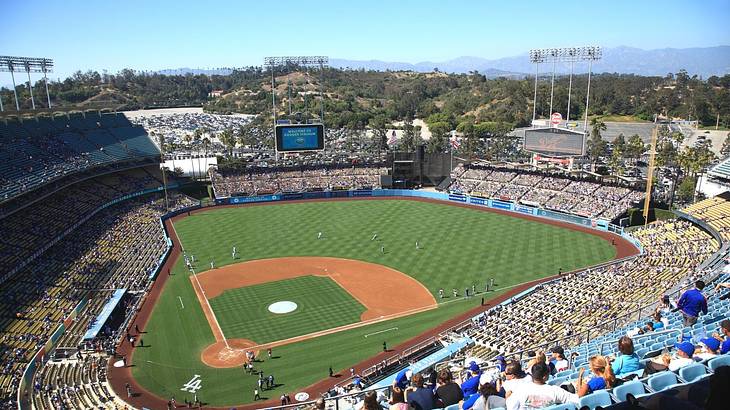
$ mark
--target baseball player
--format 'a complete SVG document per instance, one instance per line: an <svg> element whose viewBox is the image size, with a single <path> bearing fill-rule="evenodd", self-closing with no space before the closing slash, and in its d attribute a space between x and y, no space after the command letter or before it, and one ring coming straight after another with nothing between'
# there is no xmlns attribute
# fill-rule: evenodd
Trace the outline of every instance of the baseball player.
<svg viewBox="0 0 730 410"><path fill-rule="evenodd" d="M233 246L232 251L232 259L236 259L237 250L235 246Z"/></svg>

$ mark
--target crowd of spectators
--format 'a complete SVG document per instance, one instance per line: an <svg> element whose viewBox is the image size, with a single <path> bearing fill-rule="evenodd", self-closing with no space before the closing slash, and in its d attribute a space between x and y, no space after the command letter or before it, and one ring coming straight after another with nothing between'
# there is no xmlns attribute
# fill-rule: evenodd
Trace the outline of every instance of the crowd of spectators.
<svg viewBox="0 0 730 410"><path fill-rule="evenodd" d="M100 210L41 255L34 255L32 251L90 215L95 208L112 199L159 182L146 170L137 170L89 180L83 188L91 191L77 191L78 187L58 192L44 201L34 205L39 211L21 212L21 216L12 215L0 221L8 227L7 243L17 243L16 252L28 251L19 259L2 258L4 269L12 267L14 263L27 262L18 272L3 281L0 302L0 356L3 366L0 376L0 401L3 405L14 400L22 372L30 359L82 300L90 301L64 339L72 346L76 346L89 324L98 313L109 295L108 289L125 288L133 292L145 290L150 282L150 274L156 269L167 246L158 218L167 211L161 194L152 194L124 201ZM171 209L194 205L193 200L178 194L170 194ZM54 400L60 400L74 390L54 390ZM24 218L34 218L39 214L35 224L19 225Z"/></svg>
<svg viewBox="0 0 730 410"><path fill-rule="evenodd" d="M380 175L387 174L387 169L376 166L371 167L363 166L339 167L316 166L296 169L278 168L254 168L241 171L223 171L225 175L218 172L211 172L211 180L217 197L256 195L276 193L293 193L320 190L380 188Z"/></svg>
<svg viewBox="0 0 730 410"><path fill-rule="evenodd" d="M122 114L88 114L34 118L21 121L11 119L0 121L0 202L11 198L68 175L77 173L93 167L159 157L159 153L146 135L143 129L134 127Z"/></svg>
<svg viewBox="0 0 730 410"><path fill-rule="evenodd" d="M480 354L486 357L492 352L512 353L526 346L536 346L562 337L575 336L575 343L585 338L583 331L603 324L610 326L617 319L642 305L658 299L670 288L692 273L697 265L719 249L717 241L704 231L688 222L676 220L651 224L633 233L645 249L645 254L629 260L599 268L567 274L535 291L519 301L489 311L479 320L478 329L474 335Z"/></svg>
<svg viewBox="0 0 730 410"><path fill-rule="evenodd" d="M555 175L523 170L507 170L479 165L467 167L460 165L452 173L452 182L448 189L453 192L467 193L478 196L523 203L587 217L600 217L610 221L620 215L634 203L641 200L645 196L643 192L624 187L603 185L594 182Z"/></svg>

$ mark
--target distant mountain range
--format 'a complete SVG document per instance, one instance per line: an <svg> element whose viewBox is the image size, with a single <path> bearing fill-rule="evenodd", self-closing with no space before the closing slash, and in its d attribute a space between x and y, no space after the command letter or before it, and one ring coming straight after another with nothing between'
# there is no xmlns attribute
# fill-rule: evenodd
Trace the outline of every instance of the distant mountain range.
<svg viewBox="0 0 730 410"><path fill-rule="evenodd" d="M714 75L721 76L730 73L730 46L720 46L700 48L688 48L680 49L670 48L650 50L622 46L603 49L603 58L593 65L593 73L605 73L634 74L648 76L664 76L668 73L675 73L684 68L691 76L696 74L705 78ZM376 60L351 60L331 58L329 63L332 67L353 69L431 72L437 67L439 71L451 73L467 73L475 70L489 77L522 77L534 73L535 67L530 63L527 53L521 55L490 60L478 57L466 56L440 62L427 61L418 63L392 62ZM205 69L180 68L158 71L163 74L185 74L189 73L210 75L217 74L225 75L231 72L231 68ZM576 63L574 69L576 73L587 73L587 63ZM569 66L565 63L559 63L556 70L561 73L569 73ZM544 64L540 71L544 73L551 69Z"/></svg>

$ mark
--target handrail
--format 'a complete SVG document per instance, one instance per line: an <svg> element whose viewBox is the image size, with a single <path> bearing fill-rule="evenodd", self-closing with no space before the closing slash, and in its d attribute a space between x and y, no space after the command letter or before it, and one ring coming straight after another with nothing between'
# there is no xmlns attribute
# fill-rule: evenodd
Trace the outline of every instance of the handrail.
<svg viewBox="0 0 730 410"><path fill-rule="evenodd" d="M659 335L672 333L677 332L681 335L683 330L674 328L675 329L668 329L656 331L652 331L651 333L640 334L638 335L632 336L632 342L640 339L654 336ZM603 355L603 347L607 344L614 344L619 342L620 338L615 339L601 342L599 345L599 355Z"/></svg>

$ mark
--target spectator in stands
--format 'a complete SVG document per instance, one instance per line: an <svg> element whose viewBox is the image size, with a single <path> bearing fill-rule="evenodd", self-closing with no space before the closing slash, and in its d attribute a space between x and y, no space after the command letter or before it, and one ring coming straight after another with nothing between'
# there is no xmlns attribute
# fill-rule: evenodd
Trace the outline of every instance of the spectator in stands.
<svg viewBox="0 0 730 410"><path fill-rule="evenodd" d="M404 391L395 385L392 389L391 397L389 403L390 405L389 410L408 410L409 406L405 401Z"/></svg>
<svg viewBox="0 0 730 410"><path fill-rule="evenodd" d="M468 370L469 377L461 385L462 392L464 397L467 397L478 392L479 380L481 373L478 365L473 361L471 361Z"/></svg>
<svg viewBox="0 0 730 410"><path fill-rule="evenodd" d="M402 390L405 390L412 375L412 370L405 368L400 371L396 376L394 382L394 386L396 386Z"/></svg>
<svg viewBox="0 0 730 410"><path fill-rule="evenodd" d="M714 332L713 337L722 342L720 350L720 354L725 354L730 352L730 320L726 319L720 323L720 328L722 335Z"/></svg>
<svg viewBox="0 0 730 410"><path fill-rule="evenodd" d="M664 318L661 313L659 309L657 309L653 315L653 329L654 331L659 330L666 328L669 324L668 319Z"/></svg>
<svg viewBox="0 0 730 410"><path fill-rule="evenodd" d="M514 392L506 401L506 408L509 410L534 409L550 406L555 404L572 403L578 405L579 401L578 395L571 393L559 387L546 384L550 374L549 367L544 363L537 363L532 366L532 374L533 386L528 389L520 389Z"/></svg>
<svg viewBox="0 0 730 410"><path fill-rule="evenodd" d="M712 337L702 338L697 349L696 347L693 357L698 358L701 360L707 360L713 358L717 356L721 346L720 341Z"/></svg>
<svg viewBox="0 0 730 410"><path fill-rule="evenodd" d="M561 346L557 346L551 349L552 358L550 363L551 371L554 374L561 371L569 369L569 364L568 360L564 357L564 350Z"/></svg>
<svg viewBox="0 0 730 410"><path fill-rule="evenodd" d="M609 389L615 386L616 380L609 360L603 356L594 356L589 359L589 367L594 376L588 382L584 382L583 376L585 369L581 368L579 372L578 380L576 386L577 393L579 397L582 397L593 392L598 390Z"/></svg>
<svg viewBox="0 0 730 410"><path fill-rule="evenodd" d="M445 407L459 402L464 398L463 393L459 385L453 381L452 373L447 369L443 369L438 373L437 382L437 386L435 393L436 398L440 407Z"/></svg>
<svg viewBox="0 0 730 410"><path fill-rule="evenodd" d="M615 375L619 378L628 373L636 371L640 369L640 360L638 356L635 352L633 342L631 338L627 336L624 336L619 339L618 346L619 354L613 361L611 365Z"/></svg>
<svg viewBox="0 0 730 410"><path fill-rule="evenodd" d="M485 410L503 408L506 404L506 399L498 395L498 390L490 383L485 383L480 386L478 399L476 400L471 408L473 410Z"/></svg>
<svg viewBox="0 0 730 410"><path fill-rule="evenodd" d="M500 378L497 382L496 387L498 391L504 390L505 394L503 395L508 399L512 392L524 386L528 386L532 384L531 378L522 370L521 363L516 360L512 360L507 363L504 373L504 381Z"/></svg>
<svg viewBox="0 0 730 410"><path fill-rule="evenodd" d="M695 350L695 346L690 342L687 341L675 344L676 351L674 357L668 353L662 354L657 360L653 359L647 363L645 370L645 374L652 374L666 370L675 371L690 364L694 363L693 357Z"/></svg>
<svg viewBox="0 0 730 410"><path fill-rule="evenodd" d="M366 392L365 394L362 407L361 406L362 410L383 410L378 401L377 392L373 390Z"/></svg>
<svg viewBox="0 0 730 410"><path fill-rule="evenodd" d="M701 280L697 280L694 288L686 291L682 294L677 304L677 308L682 312L684 319L683 326L691 326L696 323L700 313L707 314L707 302L705 296L701 293L706 284Z"/></svg>
<svg viewBox="0 0 730 410"><path fill-rule="evenodd" d="M433 392L432 390L424 388L424 381L423 376L417 373L412 376L411 381L411 386L405 390L405 398L407 403L416 410L432 410L435 406L435 402Z"/></svg>
<svg viewBox="0 0 730 410"><path fill-rule="evenodd" d="M545 353L542 351L538 351L537 353L529 354L530 352L528 354L529 357L533 357L528 361L528 363L525 369L525 373L532 374L531 369L534 365L538 363L542 363L547 364L547 359Z"/></svg>

